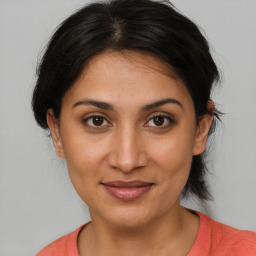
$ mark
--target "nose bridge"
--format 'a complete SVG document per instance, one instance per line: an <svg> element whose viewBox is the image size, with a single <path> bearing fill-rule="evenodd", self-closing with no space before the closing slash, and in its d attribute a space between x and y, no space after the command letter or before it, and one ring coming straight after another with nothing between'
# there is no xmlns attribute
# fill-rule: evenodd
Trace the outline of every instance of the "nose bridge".
<svg viewBox="0 0 256 256"><path fill-rule="evenodd" d="M116 140L114 151L112 157L112 165L118 168L124 172L129 172L139 167L145 166L147 162L145 150L142 143L142 138L140 132L136 127L131 124L127 123L117 129Z"/></svg>

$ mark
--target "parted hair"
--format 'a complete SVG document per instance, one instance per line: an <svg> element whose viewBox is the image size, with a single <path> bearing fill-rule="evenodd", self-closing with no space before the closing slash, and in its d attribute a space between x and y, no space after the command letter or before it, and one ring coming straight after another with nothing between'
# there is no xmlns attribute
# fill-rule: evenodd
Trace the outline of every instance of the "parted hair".
<svg viewBox="0 0 256 256"><path fill-rule="evenodd" d="M211 93L214 86L218 84L219 78L218 69L211 55L208 43L197 25L178 11L169 1L137 0L111 0L103 2L94 2L80 9L61 23L52 36L39 63L37 70L37 79L32 98L32 107L36 121L43 129L48 129L46 114L48 109L52 109L57 120L60 115L63 96L72 86L90 59L96 55L110 49L117 51L129 50L142 52L154 56L168 65L172 70L185 84L193 100L197 122L204 114L211 114L215 116L209 134L214 130L215 123L219 116L219 112L210 113L206 103L211 99ZM207 169L204 161L206 152L193 157L189 178L183 190L182 196L194 195L203 201L211 198L206 179Z"/></svg>

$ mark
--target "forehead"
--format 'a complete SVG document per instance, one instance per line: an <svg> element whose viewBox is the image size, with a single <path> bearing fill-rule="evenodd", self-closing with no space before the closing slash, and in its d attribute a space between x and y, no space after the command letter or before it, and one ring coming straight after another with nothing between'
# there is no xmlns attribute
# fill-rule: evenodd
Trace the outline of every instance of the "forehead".
<svg viewBox="0 0 256 256"><path fill-rule="evenodd" d="M172 71L171 67L157 58L144 53L132 51L126 51L118 52L109 50L93 57L85 67L83 71L77 80L63 98L67 100L76 100L83 97L97 97L98 100L115 102L113 101L122 99L123 104L132 100L135 103L158 100L161 98L172 97L178 98L183 101L191 103L192 100L186 87L180 78Z"/></svg>
<svg viewBox="0 0 256 256"><path fill-rule="evenodd" d="M107 65L111 69L115 63L118 64L118 69L124 68L128 68L130 70L142 72L147 73L157 73L170 78L177 79L177 75L173 72L172 67L158 58L149 54L137 51L126 50L120 51L111 50L107 50L102 53L95 56L89 61L82 74L85 75L92 72L97 69Z"/></svg>

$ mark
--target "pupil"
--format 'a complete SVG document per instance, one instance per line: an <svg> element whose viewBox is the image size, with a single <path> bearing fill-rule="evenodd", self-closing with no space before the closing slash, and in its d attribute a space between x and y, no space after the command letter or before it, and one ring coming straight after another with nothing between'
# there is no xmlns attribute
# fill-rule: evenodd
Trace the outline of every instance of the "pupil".
<svg viewBox="0 0 256 256"><path fill-rule="evenodd" d="M94 117L93 119L93 123L95 126L99 126L102 125L103 121L103 118L101 117Z"/></svg>
<svg viewBox="0 0 256 256"><path fill-rule="evenodd" d="M158 126L159 126L163 125L164 121L164 118L162 117L155 117L154 120L154 124Z"/></svg>

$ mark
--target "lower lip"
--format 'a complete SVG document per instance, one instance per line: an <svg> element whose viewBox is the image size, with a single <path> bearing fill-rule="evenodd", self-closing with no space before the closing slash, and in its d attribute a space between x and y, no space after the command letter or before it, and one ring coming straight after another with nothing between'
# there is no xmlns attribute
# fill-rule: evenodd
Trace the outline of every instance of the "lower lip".
<svg viewBox="0 0 256 256"><path fill-rule="evenodd" d="M119 199L124 201L128 201L133 200L138 198L147 192L153 186L151 185L141 187L123 188L117 187L113 187L105 185L104 186L109 193L115 197Z"/></svg>

